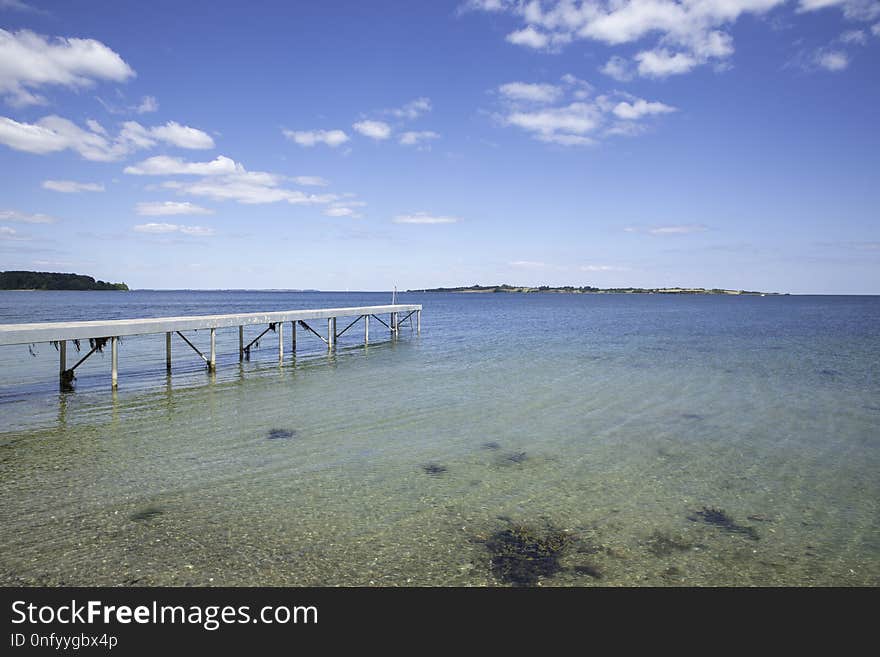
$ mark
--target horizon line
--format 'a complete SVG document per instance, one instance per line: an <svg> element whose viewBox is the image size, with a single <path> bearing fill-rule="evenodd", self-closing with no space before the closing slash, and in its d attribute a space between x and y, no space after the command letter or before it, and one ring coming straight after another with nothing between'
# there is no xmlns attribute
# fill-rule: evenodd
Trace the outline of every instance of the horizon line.
<svg viewBox="0 0 880 657"><path fill-rule="evenodd" d="M130 292L150 291L163 292L282 292L350 294L363 293L393 293L393 289L365 290L324 290L312 288L156 288L147 287L143 288L129 288ZM765 292L766 296L880 296L880 292ZM413 288L415 289L397 290L397 293L424 293L435 288ZM86 291L90 292L96 290L44 290L33 289L29 290L2 290L6 291L34 291L38 292L53 291ZM624 292L606 292L603 294L631 294ZM749 295L723 295L726 296L757 296L753 294ZM640 288L644 289L667 289L665 288ZM695 296L684 294L678 296ZM734 289L732 288L717 288L721 289ZM530 286L516 286L520 287L532 287ZM449 292L455 294L458 292Z"/></svg>

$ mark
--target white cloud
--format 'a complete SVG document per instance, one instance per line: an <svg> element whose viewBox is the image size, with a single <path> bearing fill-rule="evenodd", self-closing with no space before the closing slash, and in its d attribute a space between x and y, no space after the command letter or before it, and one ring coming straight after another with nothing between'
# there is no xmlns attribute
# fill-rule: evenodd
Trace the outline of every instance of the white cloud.
<svg viewBox="0 0 880 657"><path fill-rule="evenodd" d="M468 0L459 7L459 12L475 11L497 12L509 8L513 3L509 0Z"/></svg>
<svg viewBox="0 0 880 657"><path fill-rule="evenodd" d="M542 261L520 260L508 262L508 266L525 269L545 269L549 268L560 271L569 271L573 267L565 266L551 265ZM627 271L628 268L618 266L598 264L579 265L576 269L582 272L593 272Z"/></svg>
<svg viewBox="0 0 880 657"><path fill-rule="evenodd" d="M348 136L343 130L326 130L304 131L283 130L284 136L301 146L307 147L311 147L321 143L334 148L350 140Z"/></svg>
<svg viewBox="0 0 880 657"><path fill-rule="evenodd" d="M186 235L195 236L211 236L215 233L214 229L206 227L198 226L187 226L181 225L179 228L180 232Z"/></svg>
<svg viewBox="0 0 880 657"><path fill-rule="evenodd" d="M732 37L728 34L721 31L715 30L698 34L689 38L685 45L689 45L693 53L702 63L707 63L711 58L722 60L732 55L735 50Z"/></svg>
<svg viewBox="0 0 880 657"><path fill-rule="evenodd" d="M589 97L593 90L593 87L589 83L570 74L564 74L561 78L562 82L569 87L569 90L574 98L579 100L583 100Z"/></svg>
<svg viewBox="0 0 880 657"><path fill-rule="evenodd" d="M6 209L8 210L0 210L0 221L36 224L46 224L55 223L59 220L55 218L44 214L36 214L24 213L19 211Z"/></svg>
<svg viewBox="0 0 880 657"><path fill-rule="evenodd" d="M815 57L815 64L829 71L835 72L843 70L847 68L849 64L849 60L847 54L841 51L831 50L825 50L817 53Z"/></svg>
<svg viewBox="0 0 880 657"><path fill-rule="evenodd" d="M541 49L546 48L550 41L550 39L547 35L536 30L533 26L530 25L525 28L508 34L505 39L512 44L524 46L536 49Z"/></svg>
<svg viewBox="0 0 880 657"><path fill-rule="evenodd" d="M12 106L22 106L36 104L46 104L46 99L34 91L48 85L75 89L93 86L97 80L124 82L136 74L117 53L99 41L88 39L57 37L53 39L27 30L12 32L0 28L0 93Z"/></svg>
<svg viewBox="0 0 880 657"><path fill-rule="evenodd" d="M509 266L520 268L535 269L544 268L547 266L546 263L538 261L518 260L509 263L508 262Z"/></svg>
<svg viewBox="0 0 880 657"><path fill-rule="evenodd" d="M165 202L147 202L139 203L136 207L137 215L148 216L193 215L208 215L213 214L212 210L187 202L163 201Z"/></svg>
<svg viewBox="0 0 880 657"><path fill-rule="evenodd" d="M575 102L565 106L550 108L545 108L535 111L516 111L509 114L504 118L505 124L515 126L530 132L539 140L571 145L588 143L584 136L596 130L601 122L601 112L593 103Z"/></svg>
<svg viewBox="0 0 880 657"><path fill-rule="evenodd" d="M65 193L92 192L101 192L105 191L104 185L97 183L83 183L65 180L46 180L42 182L42 188L53 191Z"/></svg>
<svg viewBox="0 0 880 657"><path fill-rule="evenodd" d="M159 109L159 104L155 97L151 96L145 96L139 105L134 108L137 113L140 114L154 112Z"/></svg>
<svg viewBox="0 0 880 657"><path fill-rule="evenodd" d="M788 64L798 66L808 72L814 72L818 70L837 72L847 70L851 61L851 52L853 47L868 45L869 37L867 31L860 29L852 29L843 32L836 38L830 41L827 46L821 47L811 51L805 50L800 51Z"/></svg>
<svg viewBox="0 0 880 657"><path fill-rule="evenodd" d="M188 149L209 149L214 147L214 141L208 134L200 130L187 126L183 126L174 121L170 121L164 125L155 127L149 130L149 134L158 139L165 142L178 147Z"/></svg>
<svg viewBox="0 0 880 657"><path fill-rule="evenodd" d="M205 237L214 235L214 230L210 228L199 226L192 226L167 223L148 223L134 226L133 231L141 233L154 234L163 234L178 233L190 236L199 237Z"/></svg>
<svg viewBox="0 0 880 657"><path fill-rule="evenodd" d="M36 8L20 0L0 0L0 10L10 10L36 14L49 15L49 12Z"/></svg>
<svg viewBox="0 0 880 657"><path fill-rule="evenodd" d="M516 83L513 93L503 94L508 101L505 105L503 114L495 116L502 125L517 127L530 133L532 137L540 141L566 146L588 146L596 143L596 137L618 135L633 136L646 130L644 124L635 122L647 117L677 111L672 107L660 102L646 100L621 92L591 97L592 88L589 84L570 75L562 77L565 87L552 87L557 93L542 93L542 85L522 83ZM534 100L567 95L573 98L553 107L541 102L536 108ZM512 100L512 96L532 101L531 103Z"/></svg>
<svg viewBox="0 0 880 657"><path fill-rule="evenodd" d="M344 217L359 218L362 216L356 209L367 205L363 201L345 200L332 203L329 207L324 210L323 214L332 217Z"/></svg>
<svg viewBox="0 0 880 657"><path fill-rule="evenodd" d="M335 201L338 197L332 194L315 195L296 190L287 189L281 186L286 177L266 172L256 172L246 171L242 165L236 163L234 172L213 175L194 182L166 181L162 186L167 189L172 189L181 194L204 197L217 201L225 201L229 200L244 204L264 204L284 201L298 205L325 204Z"/></svg>
<svg viewBox="0 0 880 657"><path fill-rule="evenodd" d="M449 216L439 216L431 215L425 212L417 212L412 214L400 215L393 218L393 223L402 224L448 224L461 222L461 218Z"/></svg>
<svg viewBox="0 0 880 657"><path fill-rule="evenodd" d="M42 118L34 124L22 123L6 117L0 117L0 142L14 149L37 154L43 154L71 149L85 159L95 161L115 161L136 150L150 148L159 140L185 148L205 147L210 137L201 131L172 122L153 128L147 128L134 121L124 122L118 136L111 139L102 126L93 120L87 120L88 132L69 120L55 115L51 115Z"/></svg>
<svg viewBox="0 0 880 657"><path fill-rule="evenodd" d="M871 21L880 16L880 3L876 0L799 0L798 12L810 12L825 9L831 7L840 7L845 17L850 20Z"/></svg>
<svg viewBox="0 0 880 657"><path fill-rule="evenodd" d="M384 140L390 137L391 133L391 129L388 124L380 121L368 120L353 123L354 130L363 135L376 140Z"/></svg>
<svg viewBox="0 0 880 657"><path fill-rule="evenodd" d="M47 116L35 124L21 123L7 117L0 117L0 142L16 150L39 154L61 151L70 148L75 150L88 159L101 160L113 159L108 153L109 146L107 140L99 135L84 131L68 120L55 116Z"/></svg>
<svg viewBox="0 0 880 657"><path fill-rule="evenodd" d="M353 208L344 206L333 206L324 210L323 214L332 217L353 217L355 218L359 216Z"/></svg>
<svg viewBox="0 0 880 657"><path fill-rule="evenodd" d="M875 23L871 28L872 33L876 36L880 37L880 23Z"/></svg>
<svg viewBox="0 0 880 657"><path fill-rule="evenodd" d="M623 82L631 80L633 76L631 65L625 58L615 55L610 58L600 70L604 74L616 80Z"/></svg>
<svg viewBox="0 0 880 657"><path fill-rule="evenodd" d="M503 96L509 99L517 101L526 101L540 103L552 103L558 100L563 94L563 90L554 85L548 84L537 84L521 82L511 82L501 85L498 89Z"/></svg>
<svg viewBox="0 0 880 657"><path fill-rule="evenodd" d="M0 240L25 240L30 239L24 236L19 235L15 229L7 226L0 226Z"/></svg>
<svg viewBox="0 0 880 657"><path fill-rule="evenodd" d="M236 163L231 159L221 155L212 161L206 162L187 162L177 158L166 156L157 156L151 157L137 164L128 166L124 169L124 173L134 175L198 175L205 176L233 174L238 171L244 171L243 166Z"/></svg>
<svg viewBox="0 0 880 657"><path fill-rule="evenodd" d="M702 224L680 224L678 225L657 226L648 228L636 227L628 227L624 228L624 232L637 233L646 233L654 235L676 235L697 233L706 231L707 227Z"/></svg>
<svg viewBox="0 0 880 657"><path fill-rule="evenodd" d="M97 121L93 119L87 119L86 122L87 127L93 132L103 135L107 135L106 129Z"/></svg>
<svg viewBox="0 0 880 657"><path fill-rule="evenodd" d="M133 114L131 113L143 114L158 111L160 105L154 96L144 96L139 103L133 104L118 104L104 100L103 98L96 96L96 100L103 106L105 110L111 114L118 115ZM121 92L117 92L121 98Z"/></svg>
<svg viewBox="0 0 880 657"><path fill-rule="evenodd" d="M121 124L122 126L117 140L123 147L125 151L151 148L156 145L156 141L151 134L149 129L137 122L133 121L126 121Z"/></svg>
<svg viewBox="0 0 880 657"><path fill-rule="evenodd" d="M688 234L707 231L707 227L699 224L691 224L689 225L683 225L663 226L650 229L648 232L655 235L678 234Z"/></svg>
<svg viewBox="0 0 880 657"><path fill-rule="evenodd" d="M437 133L432 131L408 131L410 132L405 132L400 135L399 144L409 146L418 145L430 140L438 139L441 136Z"/></svg>
<svg viewBox="0 0 880 657"><path fill-rule="evenodd" d="M407 103L403 106L397 109L387 110L388 113L398 118L409 120L413 120L425 113L431 111L432 107L430 99L426 97L420 97Z"/></svg>
<svg viewBox="0 0 880 657"><path fill-rule="evenodd" d="M590 265L583 265L579 267L579 270L585 272L597 272L620 271L627 271L628 269L624 267L615 266L607 265L598 265L592 264Z"/></svg>
<svg viewBox="0 0 880 657"><path fill-rule="evenodd" d="M137 232L152 233L163 233L176 232L179 228L178 224L162 223L148 223L134 226L133 230Z"/></svg>
<svg viewBox="0 0 880 657"><path fill-rule="evenodd" d="M807 12L822 9L833 6L838 6L844 4L845 0L799 0L798 12Z"/></svg>
<svg viewBox="0 0 880 657"><path fill-rule="evenodd" d="M867 36L864 31L856 29L857 30L848 30L841 34L839 41L849 44L864 45L867 43Z"/></svg>
<svg viewBox="0 0 880 657"><path fill-rule="evenodd" d="M733 52L732 37L720 29L734 23L744 14L761 15L782 4L785 0L586 0L579 2L567 0L499 2L473 2L466 5L468 9L494 12L506 11L518 17L525 26L505 36L508 42L534 49L555 50L575 40L593 40L612 46L635 43L651 36L657 36L656 46L643 52L667 52L647 59L641 68L655 76L686 72L696 66L729 57ZM603 72L612 76L626 74L619 61L603 66ZM877 0L836 0L848 3L873 3ZM815 2L833 0L805 0ZM671 47L676 54L668 54Z"/></svg>
<svg viewBox="0 0 880 657"><path fill-rule="evenodd" d="M701 63L698 59L684 52L670 53L666 48L649 51L643 51L636 54L634 58L638 63L638 71L641 76L648 77L665 77L672 75L687 73Z"/></svg>
<svg viewBox="0 0 880 657"><path fill-rule="evenodd" d="M670 113L676 111L675 108L660 102L649 102L643 99L637 99L633 102L621 102L616 105L612 111L618 118L626 120L635 120L647 115Z"/></svg>
<svg viewBox="0 0 880 657"><path fill-rule="evenodd" d="M347 207L342 206L338 207L330 207L324 210L323 214L327 216L334 217L353 216L355 213L354 209Z"/></svg>
<svg viewBox="0 0 880 657"><path fill-rule="evenodd" d="M611 124L604 132L605 135L611 136L634 137L645 133L647 129L645 125L631 121L618 121Z"/></svg>
<svg viewBox="0 0 880 657"><path fill-rule="evenodd" d="M595 144L596 140L592 138L578 135L553 133L555 134L547 134L536 137L539 140L548 143L553 143L565 146L589 146Z"/></svg>
<svg viewBox="0 0 880 657"><path fill-rule="evenodd" d="M304 186L325 186L329 185L329 181L321 177L317 176L297 176L292 179L295 183Z"/></svg>

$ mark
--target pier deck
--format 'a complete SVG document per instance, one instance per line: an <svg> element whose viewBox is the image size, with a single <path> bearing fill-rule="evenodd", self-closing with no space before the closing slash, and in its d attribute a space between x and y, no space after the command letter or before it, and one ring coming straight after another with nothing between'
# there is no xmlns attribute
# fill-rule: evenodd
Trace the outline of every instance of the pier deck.
<svg viewBox="0 0 880 657"><path fill-rule="evenodd" d="M251 346L271 330L277 333L279 360L284 357L284 324L290 323L292 353L296 351L296 327L299 325L324 342L329 350L334 349L337 339L359 321L364 320L364 344L369 343L369 328L371 316L385 326L394 337L401 323L415 315L417 328L420 333L422 305L393 304L392 305L193 316L89 321L29 323L0 325L0 346L50 342L58 344L60 359L60 374L62 385L71 383L74 378L74 370L96 351L100 351L108 341L111 347L111 376L113 388L117 387L118 339L125 336L165 333L166 367L170 373L172 334L176 334L204 360L208 369L213 371L216 366L215 333L217 329L238 327L239 339L239 360L249 356ZM92 349L71 368L66 365L67 341L88 340ZM210 353L206 356L183 335L183 331L210 330ZM246 345L244 341L244 326L267 325L265 329ZM327 319L327 338L306 322ZM337 318L355 318L341 331L337 331ZM390 315L387 324L379 315Z"/></svg>

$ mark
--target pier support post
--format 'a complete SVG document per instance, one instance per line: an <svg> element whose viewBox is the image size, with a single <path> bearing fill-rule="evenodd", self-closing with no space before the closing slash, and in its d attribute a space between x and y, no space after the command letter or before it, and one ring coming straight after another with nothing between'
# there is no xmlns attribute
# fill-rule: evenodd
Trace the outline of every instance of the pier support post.
<svg viewBox="0 0 880 657"><path fill-rule="evenodd" d="M397 331L397 322L398 318L396 312L392 312L390 315L390 329L392 337L394 337Z"/></svg>
<svg viewBox="0 0 880 657"><path fill-rule="evenodd" d="M417 310L416 312L417 322L417 334L420 334L421 322L421 310Z"/></svg>
<svg viewBox="0 0 880 657"><path fill-rule="evenodd" d="M210 332L210 357L208 365L209 371L213 372L216 368L216 343L215 345L216 329L211 327Z"/></svg>
<svg viewBox="0 0 880 657"><path fill-rule="evenodd" d="M118 337L111 337L111 378L112 388L116 389L118 385Z"/></svg>
<svg viewBox="0 0 880 657"><path fill-rule="evenodd" d="M279 321L276 325L278 341L278 349L279 363L283 362L284 347L283 346L283 329L284 323Z"/></svg>
<svg viewBox="0 0 880 657"><path fill-rule="evenodd" d="M59 372L62 379L66 370L66 340L61 340L59 343L59 354L60 368Z"/></svg>
<svg viewBox="0 0 880 657"><path fill-rule="evenodd" d="M166 332L165 337L166 366L166 371L170 373L172 368L172 332Z"/></svg>
<svg viewBox="0 0 880 657"><path fill-rule="evenodd" d="M291 323L291 338L292 354L295 359L296 353L297 340L296 331L296 320Z"/></svg>
<svg viewBox="0 0 880 657"><path fill-rule="evenodd" d="M244 357L244 338L243 325L241 325L237 328L239 329L238 333L239 339L239 361L243 363Z"/></svg>
<svg viewBox="0 0 880 657"><path fill-rule="evenodd" d="M364 343L368 345L369 339L369 329L370 315L364 315Z"/></svg>
<svg viewBox="0 0 880 657"><path fill-rule="evenodd" d="M328 320L328 350L332 350L335 346L336 340L336 318L331 316Z"/></svg>

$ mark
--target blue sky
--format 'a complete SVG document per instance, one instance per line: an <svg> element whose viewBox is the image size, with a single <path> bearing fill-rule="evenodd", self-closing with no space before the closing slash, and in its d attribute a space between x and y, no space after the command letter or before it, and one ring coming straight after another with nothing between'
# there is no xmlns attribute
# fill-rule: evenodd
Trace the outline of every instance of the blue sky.
<svg viewBox="0 0 880 657"><path fill-rule="evenodd" d="M383 290L482 283L724 287L810 293L880 293L880 114L880 0L644 0L415 2L225 3L0 1L0 269L74 271L143 288L295 288Z"/></svg>

